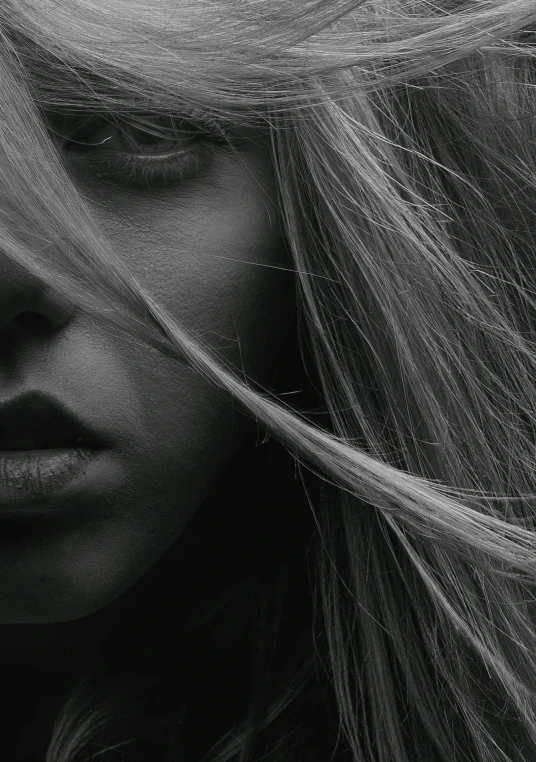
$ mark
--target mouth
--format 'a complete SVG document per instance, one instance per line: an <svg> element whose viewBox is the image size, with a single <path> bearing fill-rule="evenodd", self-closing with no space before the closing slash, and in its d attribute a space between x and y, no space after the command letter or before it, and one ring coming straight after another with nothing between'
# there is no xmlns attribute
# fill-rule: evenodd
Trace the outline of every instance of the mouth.
<svg viewBox="0 0 536 762"><path fill-rule="evenodd" d="M22 451L71 448L93 449L105 446L105 442L72 412L56 400L38 392L29 392L0 405L0 451Z"/></svg>
<svg viewBox="0 0 536 762"><path fill-rule="evenodd" d="M70 482L84 474L98 454L98 450L106 447L106 443L80 419L56 400L37 392L30 392L0 405L0 512L29 503L41 503L55 496Z"/></svg>

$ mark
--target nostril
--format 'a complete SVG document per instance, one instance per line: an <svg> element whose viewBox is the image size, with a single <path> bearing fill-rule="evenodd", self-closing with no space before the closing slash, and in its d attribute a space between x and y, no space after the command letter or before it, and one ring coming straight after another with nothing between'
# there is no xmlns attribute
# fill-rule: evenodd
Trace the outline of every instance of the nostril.
<svg viewBox="0 0 536 762"><path fill-rule="evenodd" d="M49 322L46 316L37 312L25 311L20 313L9 322L5 327L7 334L18 334L22 331L30 331L34 333L41 333L49 327Z"/></svg>
<svg viewBox="0 0 536 762"><path fill-rule="evenodd" d="M35 312L25 311L18 314L0 328L0 333L2 346L5 347L10 338L14 340L24 334L30 333L34 335L43 333L49 328L46 316L40 314Z"/></svg>
<svg viewBox="0 0 536 762"><path fill-rule="evenodd" d="M24 311L17 315L17 316L11 321L20 325L28 325L41 324L46 321L46 317L42 314L36 312Z"/></svg>
<svg viewBox="0 0 536 762"><path fill-rule="evenodd" d="M76 306L67 298L43 284L29 283L13 284L13 290L6 290L11 287L10 282L5 285L6 278L0 278L0 333L8 335L19 333L22 326L26 330L36 330L43 331L44 327L49 331L55 331L60 329L70 321L76 311Z"/></svg>

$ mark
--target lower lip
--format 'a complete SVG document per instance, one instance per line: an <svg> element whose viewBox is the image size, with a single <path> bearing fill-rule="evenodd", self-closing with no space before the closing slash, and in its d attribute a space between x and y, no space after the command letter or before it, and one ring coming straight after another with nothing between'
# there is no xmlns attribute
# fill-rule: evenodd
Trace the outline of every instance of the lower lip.
<svg viewBox="0 0 536 762"><path fill-rule="evenodd" d="M96 454L95 450L68 448L28 450L0 450L0 511L5 507L11 507L45 500L56 495L70 482L83 474L88 468Z"/></svg>

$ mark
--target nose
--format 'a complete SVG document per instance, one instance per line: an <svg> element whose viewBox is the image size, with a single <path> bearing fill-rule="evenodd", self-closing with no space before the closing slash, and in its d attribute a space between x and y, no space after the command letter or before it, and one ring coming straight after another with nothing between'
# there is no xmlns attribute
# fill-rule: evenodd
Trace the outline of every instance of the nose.
<svg viewBox="0 0 536 762"><path fill-rule="evenodd" d="M22 320L30 315L40 317L50 329L57 330L63 327L71 318L75 310L74 304L16 263L4 256L0 260L0 336L9 334L21 324Z"/></svg>

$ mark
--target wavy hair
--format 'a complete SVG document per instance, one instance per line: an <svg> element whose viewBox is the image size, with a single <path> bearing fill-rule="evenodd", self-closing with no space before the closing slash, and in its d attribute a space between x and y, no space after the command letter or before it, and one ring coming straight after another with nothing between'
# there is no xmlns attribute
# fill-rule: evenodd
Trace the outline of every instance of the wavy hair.
<svg viewBox="0 0 536 762"><path fill-rule="evenodd" d="M266 555L253 575L239 563L220 597L190 627L209 644L200 654L199 700L172 703L174 670L166 693L154 666L131 680L88 674L74 687L56 718L45 762L152 759L215 762L520 762L536 755L535 495L536 353L533 290L536 171L535 8L531 0L244 0L240 3L161 0L68 0L4 0L0 8L0 245L3 253L112 331L183 362L226 393L281 449L280 470L298 468L302 479L285 511L289 532L272 532L272 541L286 562L262 576ZM294 273L304 369L318 405L294 404L245 378L163 309L123 266L61 160L44 125L42 112L74 110L180 115L186 103L225 123L259 128L268 138L278 189L280 214ZM242 679L236 667L245 652L255 679L239 685L233 710L225 713L226 684ZM189 728L204 725L205 742L187 744ZM299 637L291 636L284 613L292 609ZM270 493L266 509L275 509L278 493ZM160 702L148 705L149 685ZM306 555L307 575L298 573Z"/></svg>

